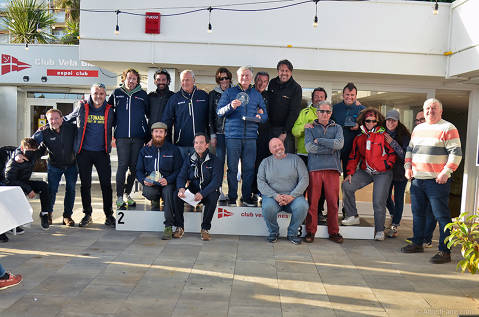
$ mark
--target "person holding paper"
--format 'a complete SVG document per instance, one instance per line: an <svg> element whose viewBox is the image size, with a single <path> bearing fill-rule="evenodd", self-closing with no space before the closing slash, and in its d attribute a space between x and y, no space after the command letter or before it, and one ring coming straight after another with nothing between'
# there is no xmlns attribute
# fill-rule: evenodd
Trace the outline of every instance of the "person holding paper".
<svg viewBox="0 0 479 317"><path fill-rule="evenodd" d="M157 122L151 125L152 142L151 146L144 146L140 151L137 162L136 171L136 176L139 182L143 184L143 196L152 202L152 208L158 208L160 196L164 202L164 223L165 227L162 238L164 240L170 240L173 234L172 230L172 226L177 226L177 231L183 227L175 223L175 201L174 194L176 179L182 164L182 157L178 148L165 140L167 133L167 125L162 122Z"/></svg>
<svg viewBox="0 0 479 317"><path fill-rule="evenodd" d="M211 227L211 221L216 209L216 205L219 197L219 186L221 182L221 174L222 166L219 159L214 155L208 151L209 143L209 139L207 135L203 133L196 133L194 140L194 146L195 152L187 156L179 173L176 182L178 190L177 196L186 201L187 191L191 192L194 196L194 201L203 203L205 206L203 214L203 220L201 226L201 239L204 241L210 241L210 236L209 231ZM178 209L177 220L181 228L183 228L184 218L183 219L184 204L178 204ZM182 236L173 236L176 238L181 238Z"/></svg>

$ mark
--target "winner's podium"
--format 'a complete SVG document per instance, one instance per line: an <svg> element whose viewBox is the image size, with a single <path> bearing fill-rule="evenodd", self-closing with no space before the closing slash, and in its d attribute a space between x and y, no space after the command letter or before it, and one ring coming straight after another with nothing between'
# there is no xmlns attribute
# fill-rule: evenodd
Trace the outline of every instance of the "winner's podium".
<svg viewBox="0 0 479 317"><path fill-rule="evenodd" d="M215 213L212 220L210 234L217 234L260 236L267 236L268 232L262 214L261 207L239 207L217 206ZM117 210L116 215L117 223L116 230L125 231L149 231L158 232L164 230L164 215L163 211L151 210L150 204L144 200L139 200L137 204L136 208L125 210ZM351 239L374 239L374 226L361 218L361 224L358 226L340 226L340 232L344 238ZM202 212L193 212L185 207L184 218L185 232L199 233L201 229L202 216ZM278 214L278 223L280 227L280 236L286 236L288 226L290 222L290 214L282 212ZM321 238L328 238L327 226L323 225L319 225L316 237ZM298 235L305 236L305 226L304 225L298 228Z"/></svg>

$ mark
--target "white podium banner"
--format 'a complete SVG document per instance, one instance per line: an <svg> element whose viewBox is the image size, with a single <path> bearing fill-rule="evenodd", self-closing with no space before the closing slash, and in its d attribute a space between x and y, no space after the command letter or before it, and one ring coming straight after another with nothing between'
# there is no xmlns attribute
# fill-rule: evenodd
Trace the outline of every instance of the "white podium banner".
<svg viewBox="0 0 479 317"><path fill-rule="evenodd" d="M218 206L212 220L210 234L217 234L240 235L261 236L268 236L268 231L260 207L228 207ZM164 231L164 213L161 211L150 211L130 209L131 210L117 210L117 230L134 231ZM350 226L348 227L340 226L340 232L344 238L353 239L374 239L374 227L368 226ZM198 212L184 212L184 218L185 232L190 232L199 233L201 229L202 213ZM280 228L280 236L286 236L288 227L290 222L290 214L282 212L278 214L278 224ZM319 238L328 238L327 226L323 225L319 225L315 236ZM300 236L306 235L304 225L297 229Z"/></svg>
<svg viewBox="0 0 479 317"><path fill-rule="evenodd" d="M17 186L0 186L0 234L22 225L33 222L32 216L33 210L21 188Z"/></svg>

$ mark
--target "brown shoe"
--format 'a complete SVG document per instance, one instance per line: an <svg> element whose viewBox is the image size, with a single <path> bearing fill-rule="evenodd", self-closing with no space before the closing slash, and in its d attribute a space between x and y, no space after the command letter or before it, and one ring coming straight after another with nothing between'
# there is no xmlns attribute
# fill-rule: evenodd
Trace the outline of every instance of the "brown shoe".
<svg viewBox="0 0 479 317"><path fill-rule="evenodd" d="M201 240L205 241L209 241L211 238L209 233L208 230L202 229L201 232Z"/></svg>
<svg viewBox="0 0 479 317"><path fill-rule="evenodd" d="M338 233L331 235L329 235L329 240L330 240L337 243L343 243L344 240L342 236Z"/></svg>
<svg viewBox="0 0 479 317"><path fill-rule="evenodd" d="M49 212L48 215L48 224L51 225L52 225L52 212Z"/></svg>
<svg viewBox="0 0 479 317"><path fill-rule="evenodd" d="M74 220L70 217L64 217L63 220L63 224L68 227L74 227L75 225L75 224Z"/></svg>
<svg viewBox="0 0 479 317"><path fill-rule="evenodd" d="M304 241L307 243L312 243L314 240L314 235L311 233L307 233L305 237L304 236Z"/></svg>
<svg viewBox="0 0 479 317"><path fill-rule="evenodd" d="M179 228L178 226L173 234L173 238L178 239L182 238L184 234L184 229L180 227Z"/></svg>

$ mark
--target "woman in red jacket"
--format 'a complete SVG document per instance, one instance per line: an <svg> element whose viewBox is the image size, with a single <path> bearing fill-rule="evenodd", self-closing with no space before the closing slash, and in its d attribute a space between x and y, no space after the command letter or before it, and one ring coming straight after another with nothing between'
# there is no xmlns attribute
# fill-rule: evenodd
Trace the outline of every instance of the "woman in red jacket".
<svg viewBox="0 0 479 317"><path fill-rule="evenodd" d="M367 108L362 111L358 117L357 122L359 123L362 133L355 137L347 166L346 175L342 185L343 195L343 204L345 212L345 218L342 222L343 225L354 225L359 224L359 218L356 207L355 196L356 191L373 182L373 204L375 227L375 240L384 240L384 228L386 213L386 202L393 176L392 168L396 160L396 154L385 138L384 134L386 130L384 126L385 122L384 116L375 108Z"/></svg>

